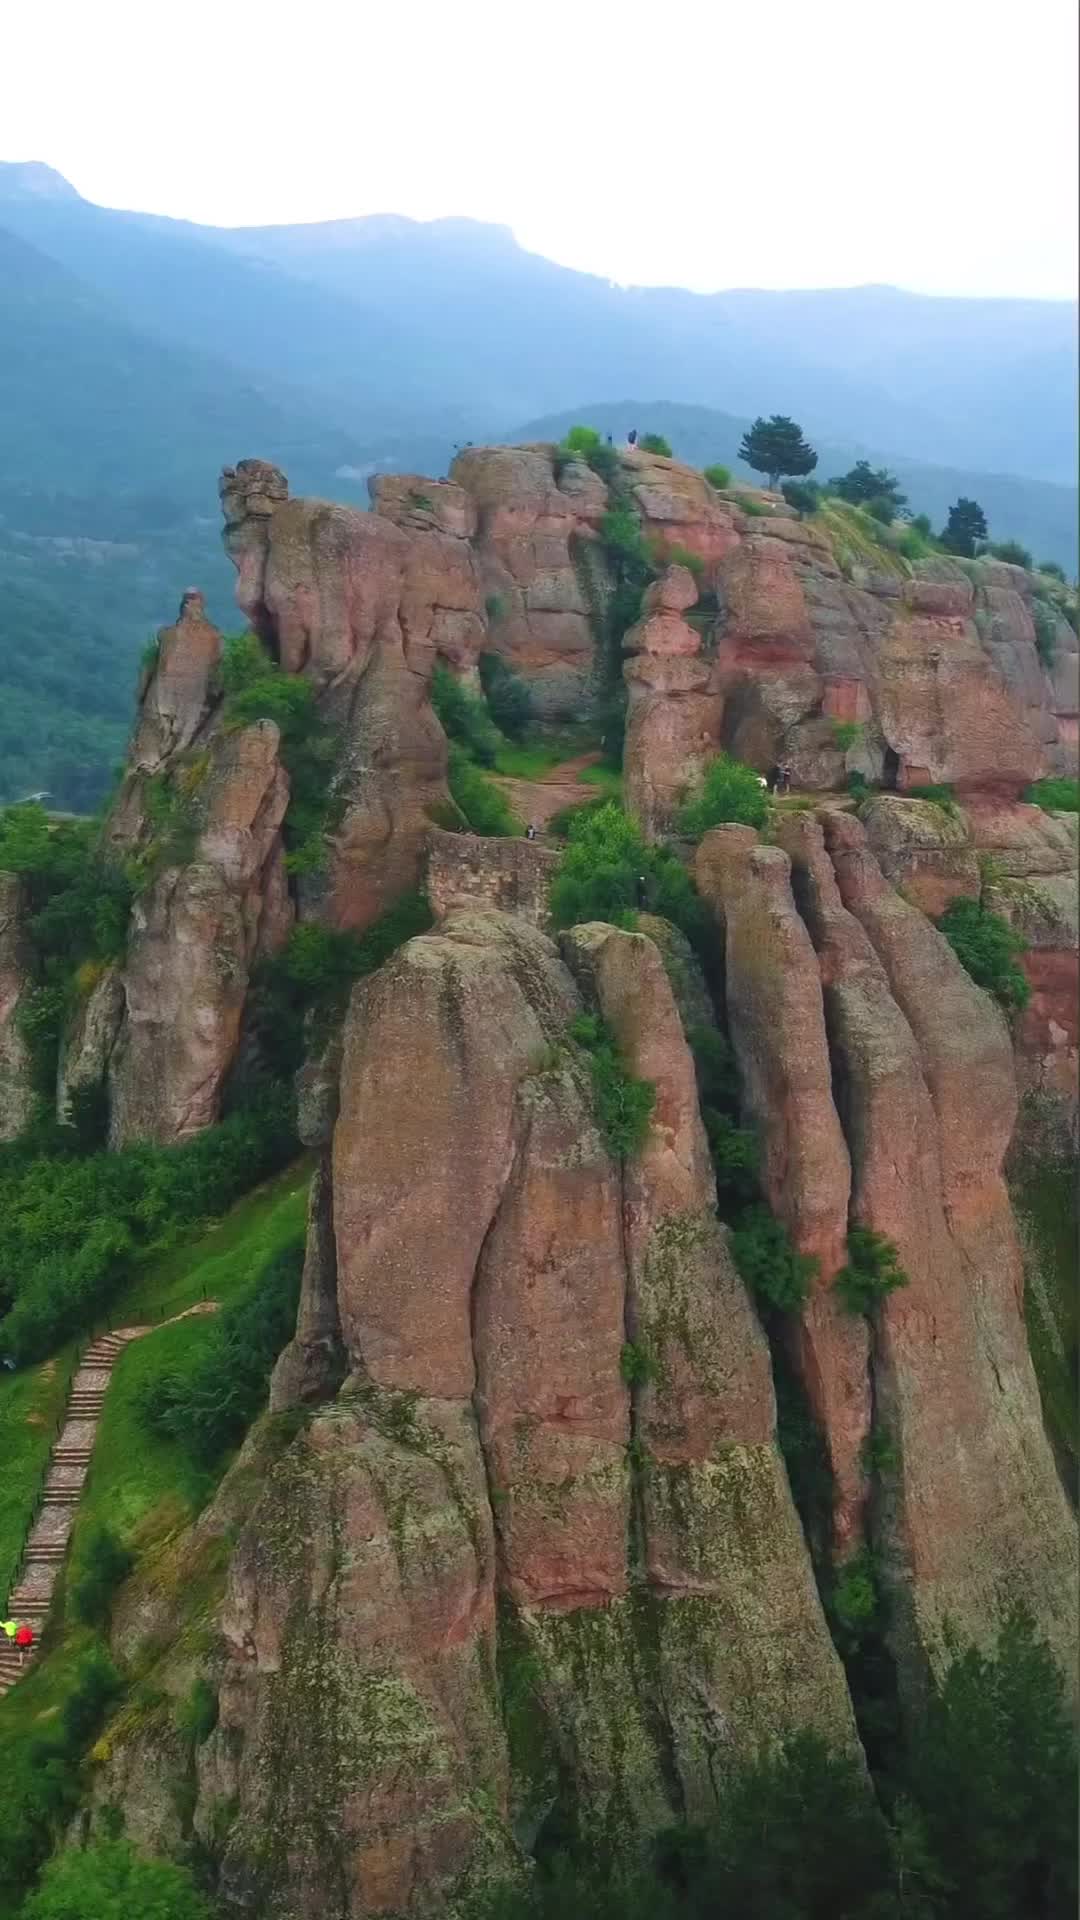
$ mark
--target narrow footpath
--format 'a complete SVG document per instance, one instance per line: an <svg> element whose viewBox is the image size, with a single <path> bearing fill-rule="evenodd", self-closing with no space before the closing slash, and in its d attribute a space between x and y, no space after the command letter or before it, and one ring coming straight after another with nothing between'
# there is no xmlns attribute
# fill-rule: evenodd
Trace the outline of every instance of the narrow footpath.
<svg viewBox="0 0 1080 1920"><path fill-rule="evenodd" d="M40 1648L42 1632L73 1529L80 1497L89 1469L97 1429L113 1367L128 1344L186 1317L216 1311L216 1302L205 1300L170 1319L146 1325L118 1329L98 1337L88 1347L72 1379L65 1419L51 1452L39 1508L31 1527L16 1578L2 1617L15 1619L33 1628L35 1644L21 1664L17 1647L0 1635L0 1698L28 1671Z"/></svg>

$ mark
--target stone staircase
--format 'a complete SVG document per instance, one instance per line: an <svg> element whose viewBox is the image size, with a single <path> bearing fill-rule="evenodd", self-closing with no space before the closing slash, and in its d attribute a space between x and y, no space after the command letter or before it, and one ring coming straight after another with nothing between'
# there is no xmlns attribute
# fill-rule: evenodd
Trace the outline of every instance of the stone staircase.
<svg viewBox="0 0 1080 1920"><path fill-rule="evenodd" d="M202 1302L167 1321L119 1329L97 1337L85 1352L73 1378L64 1423L54 1443L39 1504L3 1618L13 1618L32 1627L36 1642L22 1663L15 1645L0 1634L0 1698L28 1670L39 1650L42 1632L61 1566L66 1555L84 1482L88 1473L97 1427L114 1365L128 1344L173 1321L216 1310L216 1302Z"/></svg>

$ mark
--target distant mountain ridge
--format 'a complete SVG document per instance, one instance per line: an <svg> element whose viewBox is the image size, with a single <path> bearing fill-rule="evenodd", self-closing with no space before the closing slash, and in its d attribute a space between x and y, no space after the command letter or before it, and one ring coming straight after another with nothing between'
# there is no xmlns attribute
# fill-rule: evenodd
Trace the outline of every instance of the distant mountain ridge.
<svg viewBox="0 0 1080 1920"><path fill-rule="evenodd" d="M879 287L804 294L690 294L678 289L624 289L525 252L509 230L464 218L423 223L391 214L305 226L226 230L95 206L43 162L0 164L0 678L0 798L41 786L76 806L92 802L120 745L138 651L192 582L205 587L215 618L231 625L229 574L217 537L216 477L222 464L255 452L284 467L297 491L364 504L372 471L445 472L455 444L555 436L580 417L621 435L631 423L665 432L686 460L732 460L746 422L755 411L793 411L820 448L823 478L863 454L898 471L916 509L938 519L958 492L981 498L997 537L1011 536L1076 570L1076 491L1016 474L1018 466L1072 475L1071 356L1075 309L1041 302L937 302ZM945 450L958 443L990 453L1004 441L1013 456L994 474Z"/></svg>

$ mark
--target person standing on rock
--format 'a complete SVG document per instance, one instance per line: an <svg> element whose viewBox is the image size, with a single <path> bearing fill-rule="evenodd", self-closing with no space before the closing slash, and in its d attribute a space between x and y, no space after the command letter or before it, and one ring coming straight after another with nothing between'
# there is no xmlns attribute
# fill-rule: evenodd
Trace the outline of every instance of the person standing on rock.
<svg viewBox="0 0 1080 1920"><path fill-rule="evenodd" d="M629 431L627 438L627 447L631 452L635 449L638 437L638 430L635 428Z"/></svg>

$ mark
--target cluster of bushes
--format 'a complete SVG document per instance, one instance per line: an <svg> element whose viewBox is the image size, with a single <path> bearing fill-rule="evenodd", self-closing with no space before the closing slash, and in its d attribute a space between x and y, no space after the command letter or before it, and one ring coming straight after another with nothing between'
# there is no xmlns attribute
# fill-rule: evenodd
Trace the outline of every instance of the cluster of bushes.
<svg viewBox="0 0 1080 1920"><path fill-rule="evenodd" d="M561 928L596 920L631 929L637 909L645 909L671 920L696 944L702 943L706 924L704 909L689 874L676 857L664 848L647 845L636 822L614 802L581 808L568 820L568 842L551 888L550 905L554 925Z"/></svg>
<svg viewBox="0 0 1080 1920"><path fill-rule="evenodd" d="M281 1250L253 1277L248 1289L215 1317L209 1335L187 1367L146 1379L138 1403L139 1416L149 1431L184 1447L197 1467L210 1470L241 1438L264 1404L272 1366L295 1329L303 1262L303 1246Z"/></svg>
<svg viewBox="0 0 1080 1920"><path fill-rule="evenodd" d="M20 1364L42 1358L71 1335L88 1329L104 1313L141 1256L170 1244L197 1222L217 1216L259 1180L287 1163L297 1150L290 1100L284 1089L266 1087L254 1107L237 1112L183 1144L166 1148L145 1144L110 1153L40 1152L34 1137L0 1148L0 1350Z"/></svg>
<svg viewBox="0 0 1080 1920"><path fill-rule="evenodd" d="M487 836L513 836L521 829L504 796L482 769L494 766L502 738L485 699L470 691L444 667L438 666L433 674L430 692L431 702L450 743L448 758L448 788L457 813L440 824L456 827L463 821L470 831ZM503 698L516 701L515 683L524 684L500 663L500 668L487 667L489 682L500 688ZM489 664L497 656L486 655Z"/></svg>
<svg viewBox="0 0 1080 1920"><path fill-rule="evenodd" d="M487 649L479 657L479 675L490 715L497 729L510 740L519 742L525 739L533 723L534 707L532 692L527 680L511 668L500 654Z"/></svg>
<svg viewBox="0 0 1080 1920"><path fill-rule="evenodd" d="M630 1158L639 1151L648 1135L650 1118L655 1104L655 1088L651 1082L634 1077L625 1066L612 1031L598 1015L583 1012L571 1023L570 1036L587 1054L592 1085L595 1117L611 1157L617 1161Z"/></svg>
<svg viewBox="0 0 1080 1920"><path fill-rule="evenodd" d="M624 1920L840 1920L1067 1920L1076 1909L1075 1746L1060 1679L1025 1615L1015 1614L1004 1625L992 1652L956 1651L943 1680L931 1692L924 1724L888 1780L879 1777L877 1798L853 1758L833 1750L817 1733L797 1733L738 1767L718 1757L714 1778L717 1805L707 1823L679 1825L659 1835L643 1862L605 1848L586 1832L544 1855L531 1882L485 1893L470 1910L470 1920ZM842 1597L858 1633L865 1608L874 1608L873 1583L855 1566Z"/></svg>
<svg viewBox="0 0 1080 1920"><path fill-rule="evenodd" d="M71 1820L79 1803L79 1764L121 1689L120 1679L103 1648L94 1646L81 1658L59 1712L41 1716L39 1731L8 1741L5 1748L4 1810L0 1826L0 1888L6 1898L13 1900L31 1884L65 1824ZM54 1920L47 1905L37 1909L36 1920ZM78 1910L78 1920L89 1920L89 1914Z"/></svg>
<svg viewBox="0 0 1080 1920"><path fill-rule="evenodd" d="M361 934L336 930L311 921L294 925L284 946L258 966L252 978L251 1016L261 1058L276 1077L285 1078L296 1072L309 1049L318 1050L344 1013L353 982L378 969L407 940L428 930L433 923L427 896L417 892L403 897Z"/></svg>
<svg viewBox="0 0 1080 1920"><path fill-rule="evenodd" d="M37 980L20 1004L19 1023L30 1050L35 1089L45 1099L54 1093L60 1035L66 1014L80 985L91 984L103 968L124 954L133 889L129 872L101 849L99 825L92 821L51 823L42 805L31 802L9 807L0 814L0 870L20 875L28 908L28 928L38 963Z"/></svg>
<svg viewBox="0 0 1080 1920"><path fill-rule="evenodd" d="M1026 950L1026 943L1004 917L977 900L956 897L936 923L972 979L994 997L1007 1013L1022 1012L1030 1000L1030 986L1017 958Z"/></svg>
<svg viewBox="0 0 1080 1920"><path fill-rule="evenodd" d="M597 430L585 425L575 425L570 429L557 449L555 461L556 478L560 477L567 463L574 458L583 459L594 472L609 485L617 476L619 469L617 452L612 444L603 438Z"/></svg>
<svg viewBox="0 0 1080 1920"><path fill-rule="evenodd" d="M695 841L714 826L737 823L759 828L765 824L768 812L768 797L755 770L724 752L709 761L698 789L681 806L677 822L678 832Z"/></svg>
<svg viewBox="0 0 1080 1920"><path fill-rule="evenodd" d="M1080 812L1080 780L1066 777L1048 777L1033 784L1026 792L1024 797L1029 802L1049 811Z"/></svg>
<svg viewBox="0 0 1080 1920"><path fill-rule="evenodd" d="M19 1920L137 1920L212 1920L211 1908L197 1890L188 1869L167 1860L144 1858L123 1837L61 1852L47 1865L38 1890L24 1903Z"/></svg>
<svg viewBox="0 0 1080 1920"><path fill-rule="evenodd" d="M855 1226L847 1234L848 1262L837 1275L834 1283L835 1291L848 1312L855 1315L868 1314L892 1291L908 1284L907 1275L901 1267L896 1247L886 1238L867 1228Z"/></svg>

